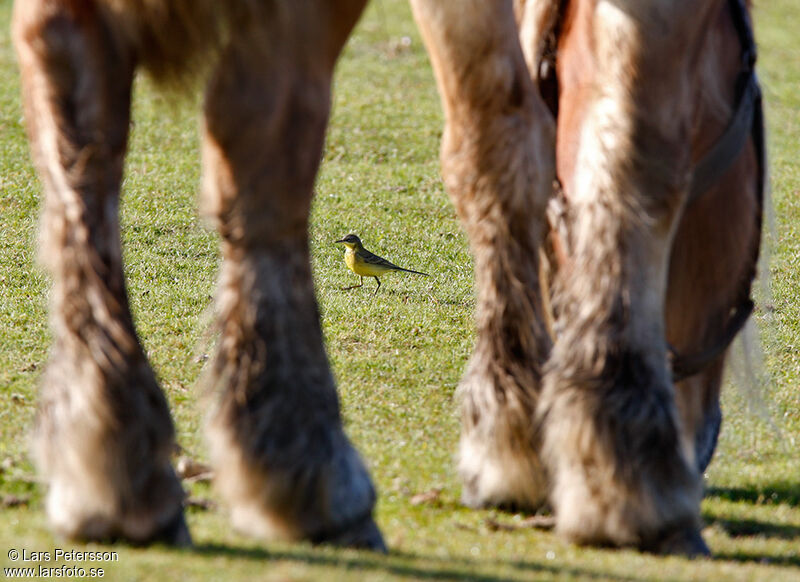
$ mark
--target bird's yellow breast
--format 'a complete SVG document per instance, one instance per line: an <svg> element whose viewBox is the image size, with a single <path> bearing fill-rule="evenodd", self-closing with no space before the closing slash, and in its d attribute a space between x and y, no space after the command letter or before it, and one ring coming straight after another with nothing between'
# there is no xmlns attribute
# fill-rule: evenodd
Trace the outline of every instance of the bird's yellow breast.
<svg viewBox="0 0 800 582"><path fill-rule="evenodd" d="M348 268L357 274L359 274L356 268L356 258L355 251L351 248L347 248L345 252L345 262Z"/></svg>
<svg viewBox="0 0 800 582"><path fill-rule="evenodd" d="M360 276L371 276L373 277L382 275L390 270L383 266L375 264L370 264L359 258L355 249L347 248L345 254L345 262L349 269Z"/></svg>

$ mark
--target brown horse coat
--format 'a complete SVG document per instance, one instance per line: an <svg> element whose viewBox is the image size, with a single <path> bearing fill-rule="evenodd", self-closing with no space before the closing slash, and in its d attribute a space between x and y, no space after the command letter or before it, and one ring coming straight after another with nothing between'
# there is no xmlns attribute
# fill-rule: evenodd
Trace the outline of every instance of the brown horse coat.
<svg viewBox="0 0 800 582"><path fill-rule="evenodd" d="M537 0L511 2L411 0L432 61L447 119L441 154L443 179L475 252L478 340L460 388L463 422L459 461L466 504L538 506L550 499L560 532L576 542L623 545L664 552L706 552L699 530L700 471L711 453L718 426L720 358L674 387L668 363L668 343L681 353L693 353L723 328L733 301L749 288L758 241L756 166L752 144L700 202L685 207L694 165L725 126L733 101L736 41L723 0ZM43 379L35 437L36 461L49 487L47 513L56 531L74 538L190 541L181 512L182 491L168 460L174 435L169 412L134 331L122 271L117 212L134 72L140 65L164 80L212 67L205 104L203 205L222 235L217 351L208 380L219 395L210 413L208 431L218 484L237 526L254 534L383 548L372 514L376 494L363 464L343 432L335 387L324 350L309 263L307 220L328 117L333 67L365 1L18 0L13 23L32 150L46 189L41 251L53 277L52 319L55 337L50 365ZM554 179L563 183L567 234L551 287L539 278ZM560 21L557 120L540 93L540 64L555 22ZM711 213L724 198L725 216ZM549 291L556 319L551 331Z"/></svg>

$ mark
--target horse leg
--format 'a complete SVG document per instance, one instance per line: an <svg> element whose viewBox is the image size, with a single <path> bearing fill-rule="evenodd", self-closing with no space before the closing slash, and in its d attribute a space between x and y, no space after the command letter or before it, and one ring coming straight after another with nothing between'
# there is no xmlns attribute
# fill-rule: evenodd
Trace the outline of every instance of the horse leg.
<svg viewBox="0 0 800 582"><path fill-rule="evenodd" d="M325 352L311 274L307 229L314 179L319 166L330 105L331 80L336 58L363 6L362 0L345 3L320 0L253 9L232 18L233 35L211 80L205 106L204 157L204 210L214 218L221 234L223 259L218 299L220 337L209 380L217 390L217 398L210 415L208 433L218 489L230 507L235 527L257 536L382 548L384 543L371 515L376 496L367 470L343 431L336 390Z"/></svg>
<svg viewBox="0 0 800 582"><path fill-rule="evenodd" d="M45 199L41 233L41 254L53 277L51 311L54 339L51 357L41 385L33 442L34 457L49 487L46 506L53 529L65 537L95 540L122 537L139 543L161 538L182 545L190 542L181 507L184 493L169 463L175 436L168 408L136 336L124 284L118 221L118 201L127 137L134 58L92 1L67 3L27 0L15 4L13 32L22 72L23 96L34 158L44 183Z"/></svg>
<svg viewBox="0 0 800 582"><path fill-rule="evenodd" d="M551 348L540 296L538 254L544 230L544 211L554 176L554 122L531 81L519 43L511 2L489 3L478 0L458 3L412 0L414 12L432 61L446 116L446 126L441 149L442 174L449 194L470 239L475 261L477 296L477 344L459 388L462 411L462 431L459 454L459 471L464 484L462 500L469 506L508 505L536 508L546 497L545 479L538 453L538 432L533 420L539 392L542 366Z"/></svg>
<svg viewBox="0 0 800 582"><path fill-rule="evenodd" d="M690 443L683 437L666 356L664 309L669 251L690 176L690 132L692 125L696 58L708 18L716 3L653 2L587 3L573 24L573 33L594 40L588 47L594 63L592 84L582 122L568 197L572 211L573 259L559 274L557 297L560 331L545 378L540 411L543 421L543 456L553 480L551 497L557 517L557 529L569 539L581 543L629 545L652 551L694 554L708 551L699 533L702 486Z"/></svg>

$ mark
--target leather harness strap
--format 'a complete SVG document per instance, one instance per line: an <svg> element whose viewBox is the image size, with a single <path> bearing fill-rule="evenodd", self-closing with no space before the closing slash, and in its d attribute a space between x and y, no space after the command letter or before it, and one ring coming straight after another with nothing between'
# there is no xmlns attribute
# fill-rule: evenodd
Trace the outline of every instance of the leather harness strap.
<svg viewBox="0 0 800 582"><path fill-rule="evenodd" d="M757 53L749 18L743 0L730 0L729 4L742 47L742 68L737 81L737 104L731 122L715 144L695 166L688 201L689 205L711 188L737 158L751 135L755 138L755 126L756 110L761 110L761 93L755 72L755 65Z"/></svg>
<svg viewBox="0 0 800 582"><path fill-rule="evenodd" d="M723 332L716 342L702 350L692 354L680 354L673 347L669 345L668 358L671 368L673 381L678 382L701 372L713 361L719 357L730 345L746 323L754 308L754 302L748 297L733 310Z"/></svg>
<svg viewBox="0 0 800 582"><path fill-rule="evenodd" d="M744 89L740 96L739 101L731 122L715 144L696 165L694 171L687 204L691 204L708 191L733 163L737 158L752 133L754 116L756 104L760 99L760 89L754 71L740 73L745 78Z"/></svg>

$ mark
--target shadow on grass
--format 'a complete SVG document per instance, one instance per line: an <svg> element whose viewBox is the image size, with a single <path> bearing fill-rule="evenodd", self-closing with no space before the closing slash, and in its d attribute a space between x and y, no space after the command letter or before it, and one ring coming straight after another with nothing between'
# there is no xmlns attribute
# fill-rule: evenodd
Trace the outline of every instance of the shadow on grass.
<svg viewBox="0 0 800 582"><path fill-rule="evenodd" d="M319 553L312 548L295 551L271 551L265 548L246 548L216 544L202 544L194 547L194 551L201 555L238 559L295 561L312 566L343 568L349 570L371 571L423 580L498 582L527 579L536 574L572 578L635 581L645 579L612 574L608 572L578 568L567 565L562 567L534 562L518 561L472 560L454 557L443 558L396 551L391 551L386 555L359 552L355 555L333 556ZM508 575L496 575L485 571L499 566L512 568L517 571Z"/></svg>
<svg viewBox="0 0 800 582"><path fill-rule="evenodd" d="M743 537L759 537L775 539L796 540L800 540L800 526L792 525L778 525L751 519L734 519L720 518L707 514L703 516L708 525L718 528L725 532L730 538Z"/></svg>
<svg viewBox="0 0 800 582"><path fill-rule="evenodd" d="M761 505L786 504L795 507L800 507L800 483L781 482L762 486L745 488L741 487L734 488L710 487L705 494L705 498L716 498L722 500L734 502L744 502Z"/></svg>
<svg viewBox="0 0 800 582"><path fill-rule="evenodd" d="M716 553L713 559L718 560L745 563L757 563L763 565L769 565L783 567L800 567L800 557L796 556L791 556L767 557L758 554L738 551L731 553Z"/></svg>
<svg viewBox="0 0 800 582"><path fill-rule="evenodd" d="M715 487L709 488L705 497L729 502L765 506L784 504L794 508L800 507L800 483L780 482L761 486L731 488ZM703 516L707 524L719 528L732 538L741 537L758 537L789 540L800 540L800 525L782 525L751 519L732 518L706 511ZM773 563L772 558L764 556L752 556L735 554L729 559L765 561ZM790 558L788 563L797 564L800 559Z"/></svg>
<svg viewBox="0 0 800 582"><path fill-rule="evenodd" d="M582 565L575 565L573 557L566 561L477 558L458 556L444 557L394 550L384 554L322 546L317 547L306 544L278 547L244 545L211 541L198 543L188 548L177 548L159 543L153 545L160 551L187 557L208 558L225 558L258 562L270 562L283 561L312 567L395 576L418 580L464 582L468 581L497 582L550 578L642 582L653 579L653 573L634 575L612 571L625 567L625 551L621 549L619 555L610 561L596 553L588 554L580 558ZM715 552L711 560L699 559L698 564L714 562L732 562L795 568L800 566L800 557L795 554L781 556L744 549L727 552ZM771 526L755 522L726 520L735 527L743 528L751 526L762 536L765 528L773 527L779 533L778 537L789 539L800 536L800 527ZM141 546L120 541L107 547L125 547L141 549ZM43 536L47 535L46 526L42 522L35 527ZM599 552L614 554L617 550L607 549ZM597 562L608 566L591 568ZM725 520L716 520L717 526ZM20 511L12 508L8 513ZM693 567L687 561L687 568Z"/></svg>
<svg viewBox="0 0 800 582"><path fill-rule="evenodd" d="M780 505L788 505L793 508L800 507L800 483L780 482L761 486L727 488L723 487L710 487L704 497L717 500L761 506ZM757 537L767 539L775 539L792 541L800 539L800 525L783 525L752 519L731 518L707 511L702 515L707 525L719 529L731 538ZM800 566L800 556L778 556L742 551L736 551L729 553L715 553L714 559L785 566Z"/></svg>

